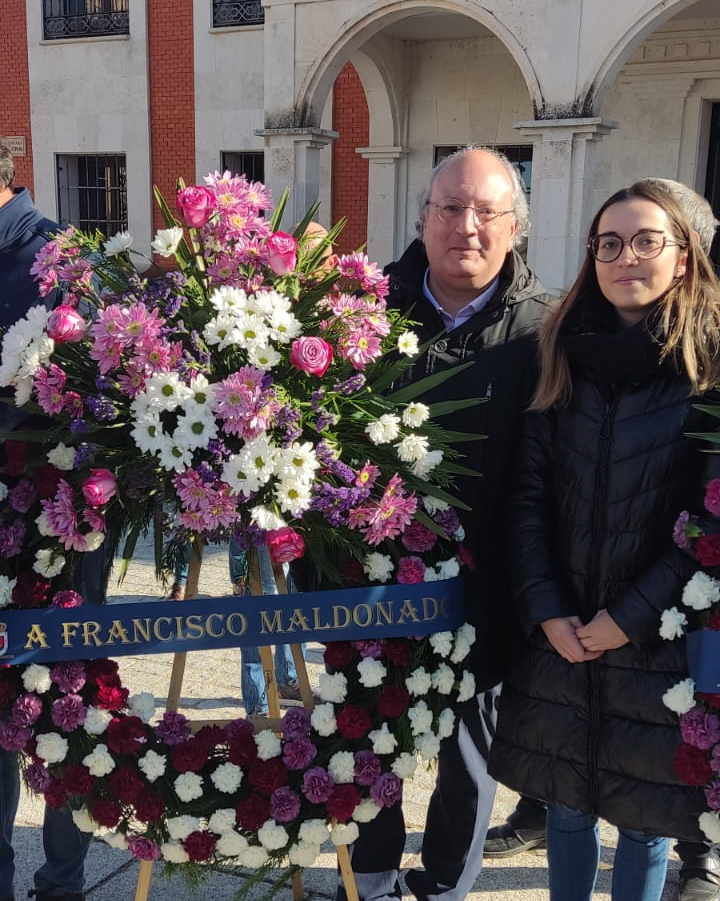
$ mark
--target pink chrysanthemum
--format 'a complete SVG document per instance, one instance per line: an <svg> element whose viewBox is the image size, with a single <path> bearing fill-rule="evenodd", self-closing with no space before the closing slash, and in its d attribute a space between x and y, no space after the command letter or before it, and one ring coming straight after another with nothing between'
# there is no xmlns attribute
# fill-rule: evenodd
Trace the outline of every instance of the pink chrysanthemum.
<svg viewBox="0 0 720 901"><path fill-rule="evenodd" d="M45 413L53 415L61 413L66 403L62 392L66 382L66 373L53 362L46 368L40 368L36 371L34 379L34 390L38 403Z"/></svg>
<svg viewBox="0 0 720 901"><path fill-rule="evenodd" d="M338 349L340 356L350 361L355 369L361 370L376 358L382 354L382 348L380 338L367 329L358 328L352 330L338 341Z"/></svg>

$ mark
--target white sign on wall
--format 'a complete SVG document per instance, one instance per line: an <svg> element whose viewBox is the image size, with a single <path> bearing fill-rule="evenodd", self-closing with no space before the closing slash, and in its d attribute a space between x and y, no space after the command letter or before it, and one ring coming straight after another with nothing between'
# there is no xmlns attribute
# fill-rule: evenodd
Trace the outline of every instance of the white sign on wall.
<svg viewBox="0 0 720 901"><path fill-rule="evenodd" d="M20 157L26 156L26 140L24 136L5 136L0 139L9 149L13 156Z"/></svg>

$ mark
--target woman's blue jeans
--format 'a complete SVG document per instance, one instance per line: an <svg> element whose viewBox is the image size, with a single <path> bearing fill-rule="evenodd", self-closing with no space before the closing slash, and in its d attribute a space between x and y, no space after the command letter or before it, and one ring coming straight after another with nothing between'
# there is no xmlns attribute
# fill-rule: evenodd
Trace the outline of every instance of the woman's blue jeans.
<svg viewBox="0 0 720 901"><path fill-rule="evenodd" d="M551 901L591 901L597 875L600 853L600 838L597 818L559 805L549 805L547 817L547 850ZM669 842L667 838L661 838L632 830L620 829L613 868L611 901L660 901L666 877Z"/></svg>

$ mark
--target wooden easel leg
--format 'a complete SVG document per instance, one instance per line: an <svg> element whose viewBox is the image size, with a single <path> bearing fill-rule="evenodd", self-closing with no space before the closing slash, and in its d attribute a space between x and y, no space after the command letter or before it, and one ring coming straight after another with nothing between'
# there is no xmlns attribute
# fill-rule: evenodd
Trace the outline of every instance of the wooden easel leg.
<svg viewBox="0 0 720 901"><path fill-rule="evenodd" d="M347 845L341 845L336 848L339 867L341 874L348 901L359 901L359 897L350 859L350 856Z"/></svg>
<svg viewBox="0 0 720 901"><path fill-rule="evenodd" d="M140 864L135 896L133 901L148 901L151 881L152 877L153 865L152 861L142 861Z"/></svg>

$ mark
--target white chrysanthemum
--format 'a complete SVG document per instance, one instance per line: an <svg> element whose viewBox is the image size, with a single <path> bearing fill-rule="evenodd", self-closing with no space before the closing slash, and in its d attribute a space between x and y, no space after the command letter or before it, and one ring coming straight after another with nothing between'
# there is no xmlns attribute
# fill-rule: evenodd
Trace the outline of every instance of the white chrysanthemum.
<svg viewBox="0 0 720 901"><path fill-rule="evenodd" d="M430 635L429 642L434 652L444 658L449 657L453 647L453 634L449 631L443 631Z"/></svg>
<svg viewBox="0 0 720 901"><path fill-rule="evenodd" d="M237 859L240 865L252 869L257 869L266 864L269 858L268 852L263 848L259 846L251 846L249 845L237 855Z"/></svg>
<svg viewBox="0 0 720 901"><path fill-rule="evenodd" d="M269 730L263 730L254 734L253 737L258 750L258 757L263 760L267 760L279 756L282 750L281 741L275 733Z"/></svg>
<svg viewBox="0 0 720 901"><path fill-rule="evenodd" d="M259 490L263 484L258 477L257 473L247 469L249 463L248 459L240 454L230 456L223 466L222 475L222 480L229 485L234 493L249 496Z"/></svg>
<svg viewBox="0 0 720 901"><path fill-rule="evenodd" d="M48 452L47 457L49 463L58 469L65 471L69 471L73 469L75 456L75 448L67 446L61 442L54 448Z"/></svg>
<svg viewBox="0 0 720 901"><path fill-rule="evenodd" d="M687 606L696 610L708 609L720 600L720 581L699 570L692 577L685 586L682 596L682 602Z"/></svg>
<svg viewBox="0 0 720 901"><path fill-rule="evenodd" d="M12 592L18 579L10 579L6 576L0 574L0 607L4 607L12 602Z"/></svg>
<svg viewBox="0 0 720 901"><path fill-rule="evenodd" d="M244 290L234 287L224 285L214 290L209 298L209 304L219 312L223 312L235 314L248 309L248 297Z"/></svg>
<svg viewBox="0 0 720 901"><path fill-rule="evenodd" d="M453 557L439 563L438 568L438 572L440 580L453 578L459 575L460 571L460 566L457 558Z"/></svg>
<svg viewBox="0 0 720 901"><path fill-rule="evenodd" d="M428 453L428 437L410 433L398 443L395 445L399 459L407 463L411 463L422 460Z"/></svg>
<svg viewBox="0 0 720 901"><path fill-rule="evenodd" d="M460 681L458 689L457 700L460 703L468 700L476 694L476 687L474 675L470 671L465 671Z"/></svg>
<svg viewBox="0 0 720 901"><path fill-rule="evenodd" d="M438 755L440 747L440 741L439 737L431 732L425 732L415 738L415 747L418 753L426 760L430 761L435 759Z"/></svg>
<svg viewBox="0 0 720 901"><path fill-rule="evenodd" d="M428 406L419 402L412 402L402 411L402 420L405 426L414 428L418 427L424 423L430 416L430 410Z"/></svg>
<svg viewBox="0 0 720 901"><path fill-rule="evenodd" d="M276 472L280 454L278 449L264 432L246 443L239 455L243 467L247 472L255 475L261 484L265 484Z"/></svg>
<svg viewBox="0 0 720 901"><path fill-rule="evenodd" d="M394 567L391 557L377 552L371 552L365 558L363 569L365 573L371 581L377 581L383 583L388 581L392 574Z"/></svg>
<svg viewBox="0 0 720 901"><path fill-rule="evenodd" d="M97 821L93 819L88 809L84 807L83 808L72 810L72 819L77 828L82 832L93 833L101 829L100 825Z"/></svg>
<svg viewBox="0 0 720 901"><path fill-rule="evenodd" d="M324 703L315 705L311 715L311 725L320 736L327 737L334 734L337 729L337 724L332 703Z"/></svg>
<svg viewBox="0 0 720 901"><path fill-rule="evenodd" d="M237 336L237 345L248 351L252 348L262 348L267 346L270 340L270 332L265 322L263 317L249 311L239 311L236 315L235 319Z"/></svg>
<svg viewBox="0 0 720 901"><path fill-rule="evenodd" d="M23 672L22 677L22 681L25 688L28 692L34 692L42 694L50 690L52 682L50 676L50 669L46 666L39 664L30 664Z"/></svg>
<svg viewBox="0 0 720 901"><path fill-rule="evenodd" d="M180 864L188 862L190 858L188 853L179 842L170 841L161 843L160 849L163 859L171 863L175 863Z"/></svg>
<svg viewBox="0 0 720 901"><path fill-rule="evenodd" d="M297 479L303 482L308 483L312 481L315 473L320 465L313 446L310 442L294 442L290 447L283 449L280 455L277 466L277 474L283 479Z"/></svg>
<svg viewBox="0 0 720 901"><path fill-rule="evenodd" d="M164 257L169 257L173 255L177 249L183 236L183 228L175 226L170 228L158 230L155 235L154 239L151 243L151 249L158 255Z"/></svg>
<svg viewBox="0 0 720 901"><path fill-rule="evenodd" d="M289 862L295 866L308 867L312 866L315 862L320 853L320 847L317 845L302 841L292 844L288 850L288 854Z"/></svg>
<svg viewBox="0 0 720 901"><path fill-rule="evenodd" d="M216 844L216 852L225 857L232 858L237 857L248 848L248 843L246 838L238 833L233 831L222 833Z"/></svg>
<svg viewBox="0 0 720 901"><path fill-rule="evenodd" d="M282 344L288 344L302 333L302 325L298 319L289 311L281 310L275 310L268 318L268 322L271 338L276 341Z"/></svg>
<svg viewBox="0 0 720 901"><path fill-rule="evenodd" d="M392 754L397 746L397 739L389 730L387 722L383 722L380 729L371 731L368 736L372 744L372 749L376 755Z"/></svg>
<svg viewBox="0 0 720 901"><path fill-rule="evenodd" d="M260 289L249 297L249 308L255 312L264 316L269 316L276 312L289 311L292 307L292 299L274 289Z"/></svg>
<svg viewBox="0 0 720 901"><path fill-rule="evenodd" d="M93 735L99 735L103 733L112 720L112 714L107 710L93 706L89 706L83 726L87 733Z"/></svg>
<svg viewBox="0 0 720 901"><path fill-rule="evenodd" d="M311 504L311 487L306 482L296 478L288 478L279 481L275 487L275 498L281 510L295 517L302 515Z"/></svg>
<svg viewBox="0 0 720 901"><path fill-rule="evenodd" d="M101 834L101 838L111 847L117 850L127 850L128 846L127 841L127 837L122 832L116 831L111 831L106 833Z"/></svg>
<svg viewBox="0 0 720 901"><path fill-rule="evenodd" d="M56 733L46 733L38 736L36 743L36 752L37 756L47 763L57 763L62 762L66 758L69 746L67 739Z"/></svg>
<svg viewBox="0 0 720 901"><path fill-rule="evenodd" d="M182 841L192 833L200 829L200 818L188 815L173 817L167 819L167 827L171 838L176 841Z"/></svg>
<svg viewBox="0 0 720 901"><path fill-rule="evenodd" d="M238 343L239 337L239 331L236 326L235 313L219 313L217 316L208 321L203 330L203 336L207 344L211 346L217 346L218 350L223 350Z"/></svg>
<svg viewBox="0 0 720 901"><path fill-rule="evenodd" d="M687 616L674 606L663 611L661 615L661 625L659 631L660 636L666 640L672 640L683 636L688 622Z"/></svg>
<svg viewBox="0 0 720 901"><path fill-rule="evenodd" d="M352 819L359 823L366 823L372 821L378 814L382 808L377 805L371 798L365 798L354 808L352 815Z"/></svg>
<svg viewBox="0 0 720 901"><path fill-rule="evenodd" d="M316 844L320 846L329 838L329 828L325 820L317 819L308 819L300 824L298 835L300 839L310 844Z"/></svg>
<svg viewBox="0 0 720 901"><path fill-rule="evenodd" d="M356 823L351 822L344 824L338 823L333 826L330 835L333 844L337 846L350 845L358 839L359 835L359 828Z"/></svg>
<svg viewBox="0 0 720 901"><path fill-rule="evenodd" d="M413 474L423 479L427 479L428 475L443 461L443 451L437 449L428 452L425 456L413 463L411 467Z"/></svg>
<svg viewBox="0 0 720 901"><path fill-rule="evenodd" d="M129 249L133 242L133 238L128 231L120 231L104 242L104 251L106 256L114 256L125 252Z"/></svg>
<svg viewBox="0 0 720 901"><path fill-rule="evenodd" d="M165 470L169 471L182 472L192 465L192 450L173 441L168 441L163 447L158 455L160 464Z"/></svg>
<svg viewBox="0 0 720 901"><path fill-rule="evenodd" d="M186 772L177 777L174 783L175 791L181 801L185 803L198 799L203 795L203 778L196 773Z"/></svg>
<svg viewBox="0 0 720 901"><path fill-rule="evenodd" d="M454 730L455 720L455 715L452 709L446 707L440 714L438 718L438 726L437 733L439 738L442 739L450 736Z"/></svg>
<svg viewBox="0 0 720 901"><path fill-rule="evenodd" d="M139 406L143 405L163 411L174 411L192 396L190 389L180 378L177 372L159 372L150 376L145 383L144 391L139 394L133 403Z"/></svg>
<svg viewBox="0 0 720 901"><path fill-rule="evenodd" d="M372 443L377 445L390 442L396 439L400 433L400 421L399 417L393 414L383 414L378 419L367 425L365 431Z"/></svg>
<svg viewBox="0 0 720 901"><path fill-rule="evenodd" d="M417 667L405 680L405 685L408 691L415 696L419 696L427 694L431 687L431 675L422 667Z"/></svg>
<svg viewBox="0 0 720 901"><path fill-rule="evenodd" d="M415 753L403 752L395 759L391 765L392 772L399 778L403 780L411 778L414 774L417 768L417 759Z"/></svg>
<svg viewBox="0 0 720 901"><path fill-rule="evenodd" d="M131 404L132 423L131 436L134 442L143 453L158 454L162 452L170 442L169 436L165 433L159 410L146 407L136 407Z"/></svg>
<svg viewBox="0 0 720 901"><path fill-rule="evenodd" d="M140 692L129 697L128 702L128 708L131 713L139 718L145 723L149 723L155 713L155 699L153 694L149 692Z"/></svg>
<svg viewBox="0 0 720 901"><path fill-rule="evenodd" d="M336 784L347 783L352 783L354 780L354 754L350 751L339 751L332 755L328 764L328 772Z"/></svg>
<svg viewBox="0 0 720 901"><path fill-rule="evenodd" d="M64 567L66 559L52 548L38 550L33 565L33 570L45 578L51 579L58 575Z"/></svg>
<svg viewBox="0 0 720 901"><path fill-rule="evenodd" d="M407 356L415 356L419 350L418 336L413 331L403 331L398 338L398 352Z"/></svg>
<svg viewBox="0 0 720 901"><path fill-rule="evenodd" d="M103 543L105 539L104 533L94 530L85 534L84 538L85 540L85 552L91 552L97 550Z"/></svg>
<svg viewBox="0 0 720 901"><path fill-rule="evenodd" d="M216 438L218 434L218 425L210 407L195 407L191 410L186 410L184 414L179 415L172 439L174 444L193 450L207 447L208 442Z"/></svg>
<svg viewBox="0 0 720 901"><path fill-rule="evenodd" d="M234 831L236 819L236 812L234 808L223 808L215 811L208 820L208 830L218 835L223 835Z"/></svg>
<svg viewBox="0 0 720 901"><path fill-rule="evenodd" d="M357 665L357 669L359 674L360 682L364 687L369 688L380 686L387 674L387 668L379 661L368 657L362 659Z"/></svg>
<svg viewBox="0 0 720 901"><path fill-rule="evenodd" d="M243 778L243 770L238 766L230 762L226 762L219 765L212 773L210 777L216 788L221 792L230 794L236 791L239 787Z"/></svg>
<svg viewBox="0 0 720 901"><path fill-rule="evenodd" d="M250 518L253 523L265 531L279 530L288 524L273 511L264 506L260 505L253 508L250 512Z"/></svg>
<svg viewBox="0 0 720 901"><path fill-rule="evenodd" d="M455 680L455 675L452 669L446 663L441 663L432 675L432 686L442 695L448 695L452 691Z"/></svg>
<svg viewBox="0 0 720 901"><path fill-rule="evenodd" d="M84 757L82 762L93 776L100 778L107 775L113 771L116 765L115 760L105 744L99 743L92 752Z"/></svg>
<svg viewBox="0 0 720 901"><path fill-rule="evenodd" d="M679 715L689 712L695 705L694 693L695 691L695 685L693 679L688 677L667 690L663 695L662 700L666 707Z"/></svg>
<svg viewBox="0 0 720 901"><path fill-rule="evenodd" d="M43 337L47 338L45 331L50 311L43 305L37 305L30 308L24 318L18 320L9 327L2 340L2 349L0 353L0 386L6 387L13 384L21 369L25 358L28 353L38 358L40 354L34 353ZM24 377L27 378L33 375L34 371L25 373Z"/></svg>
<svg viewBox="0 0 720 901"><path fill-rule="evenodd" d="M273 820L267 820L258 830L257 834L260 842L268 851L275 851L285 847L290 839L287 830Z"/></svg>
<svg viewBox="0 0 720 901"><path fill-rule="evenodd" d="M197 374L190 380L189 389L189 397L184 401L183 406L187 411L196 409L211 410L216 395L217 387L214 383L210 383L204 374Z"/></svg>
<svg viewBox="0 0 720 901"><path fill-rule="evenodd" d="M345 700L347 693L347 679L344 674L340 672L332 673L321 673L319 676L318 695L322 701L337 703L341 703Z"/></svg>
<svg viewBox="0 0 720 901"><path fill-rule="evenodd" d="M411 724L411 729L414 736L420 735L431 730L433 719L433 713L427 706L426 702L421 700L407 710L407 714Z"/></svg>
<svg viewBox="0 0 720 901"><path fill-rule="evenodd" d="M282 355L271 345L251 347L247 352L249 363L264 371L269 371L279 363L282 359Z"/></svg>
<svg viewBox="0 0 720 901"><path fill-rule="evenodd" d="M712 844L716 844L720 843L720 815L714 811L706 811L699 816L698 823L701 830Z"/></svg>

